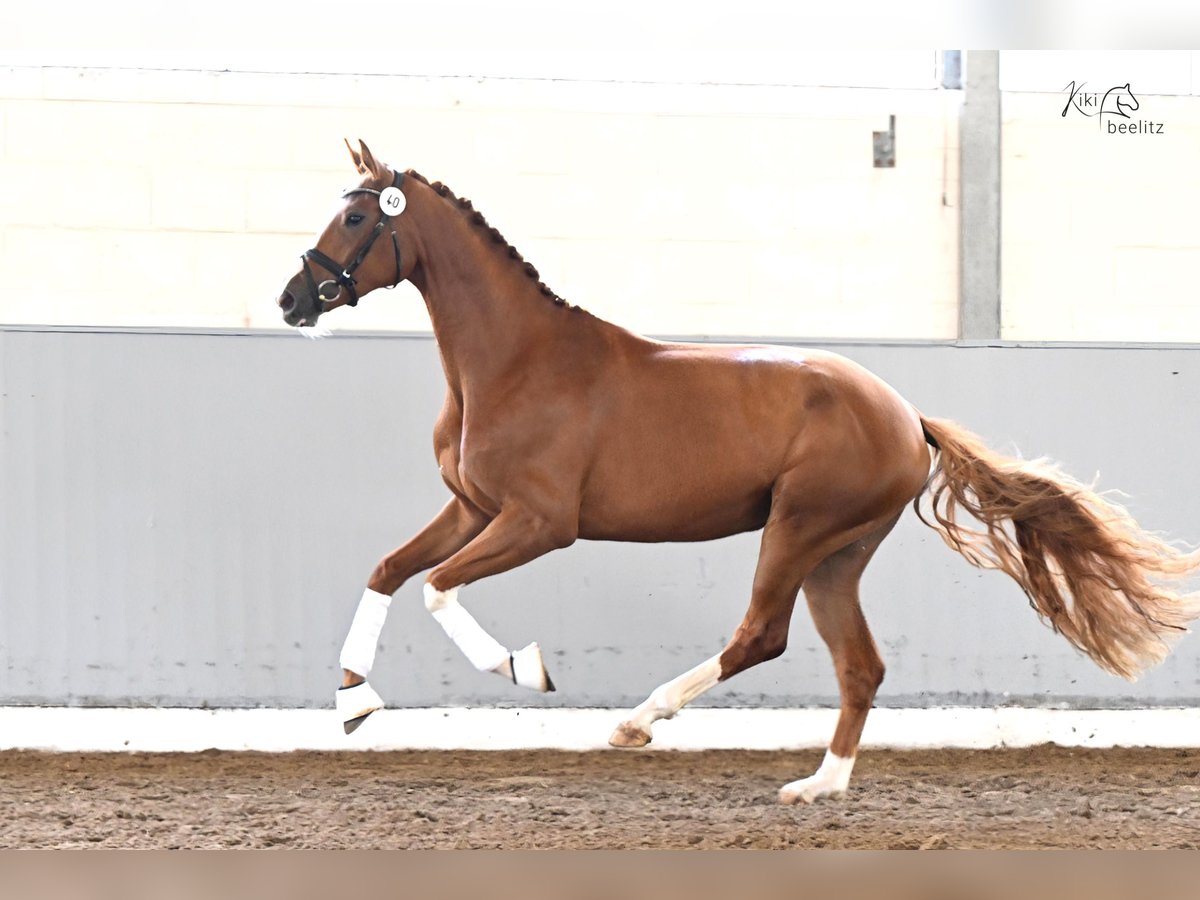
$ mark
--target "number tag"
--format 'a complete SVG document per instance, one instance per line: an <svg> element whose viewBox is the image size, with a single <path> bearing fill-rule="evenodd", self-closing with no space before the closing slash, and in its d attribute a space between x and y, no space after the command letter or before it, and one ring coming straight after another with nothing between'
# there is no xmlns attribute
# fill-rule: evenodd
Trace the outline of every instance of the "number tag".
<svg viewBox="0 0 1200 900"><path fill-rule="evenodd" d="M394 186L389 186L382 191L379 196L379 202L381 210L385 215L392 216L398 215L405 209L406 203L406 199L404 193L398 188Z"/></svg>

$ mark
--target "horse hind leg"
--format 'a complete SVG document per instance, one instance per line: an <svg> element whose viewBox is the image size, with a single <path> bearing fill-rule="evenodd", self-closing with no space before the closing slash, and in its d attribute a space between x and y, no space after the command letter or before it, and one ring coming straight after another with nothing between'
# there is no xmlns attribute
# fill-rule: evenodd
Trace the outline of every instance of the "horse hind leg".
<svg viewBox="0 0 1200 900"><path fill-rule="evenodd" d="M884 673L884 666L861 610L858 591L861 575L881 542L895 525L898 515L876 531L836 552L820 563L804 582L803 589L817 631L830 649L841 693L841 708L834 734L820 767L813 775L787 784L780 791L780 801L786 804L809 803L823 797L842 797L847 789L865 722Z"/></svg>
<svg viewBox="0 0 1200 900"><path fill-rule="evenodd" d="M615 747L641 747L651 742L653 722L672 718L682 707L719 683L746 669L782 654L786 646L790 620L804 572L804 561L797 559L796 546L805 546L791 519L777 517L768 522L764 530L750 605L742 622L723 651L680 676L661 685L620 724L608 741Z"/></svg>

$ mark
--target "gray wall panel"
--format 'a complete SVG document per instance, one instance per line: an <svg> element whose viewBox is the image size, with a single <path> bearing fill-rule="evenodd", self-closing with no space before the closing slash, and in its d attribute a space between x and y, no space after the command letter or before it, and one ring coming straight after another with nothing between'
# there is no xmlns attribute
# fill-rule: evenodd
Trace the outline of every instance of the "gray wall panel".
<svg viewBox="0 0 1200 900"><path fill-rule="evenodd" d="M419 528L447 497L432 459L430 433L445 388L432 339L406 336L338 337L313 343L291 334L212 335L0 330L0 704L251 706L326 706L337 683L337 652L366 577L379 557ZM398 592L372 680L392 705L630 705L660 683L720 649L744 611L757 548L756 534L700 545L580 544L464 591L463 600L499 639L515 647L537 638L546 650L560 692L541 698L472 671L422 608L418 579ZM1053 457L1079 477L1128 492L1125 502L1146 526L1200 542L1199 492L1193 466L1200 392L1200 349L958 347L942 345L848 345L835 348L879 373L928 414L959 419L1000 449ZM1076 706L1169 705L1194 702L1200 683L1200 639L1186 637L1169 661L1132 685L1105 674L1038 623L1019 589L1004 576L974 570L908 513L867 572L863 603L889 667L880 705L1032 703ZM708 704L832 704L837 691L826 651L801 610L786 656L738 677L705 698Z"/></svg>

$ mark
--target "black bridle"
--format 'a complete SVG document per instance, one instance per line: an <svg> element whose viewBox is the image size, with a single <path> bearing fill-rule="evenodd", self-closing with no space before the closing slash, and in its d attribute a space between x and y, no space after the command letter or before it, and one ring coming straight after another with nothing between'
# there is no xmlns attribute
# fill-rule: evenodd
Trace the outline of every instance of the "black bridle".
<svg viewBox="0 0 1200 900"><path fill-rule="evenodd" d="M307 250L302 256L303 269L311 294L322 306L334 302L345 288L348 294L346 304L352 307L357 305L359 298L353 274L366 258L381 233L394 219L380 206L381 217L364 243L348 265L343 266L316 248ZM395 257L396 277L390 288L396 287L401 280L401 253L394 224L391 233ZM309 259L335 276L318 283L311 270ZM383 192L365 187L349 189L342 195L343 199L359 193L367 193L379 197ZM404 173L396 172L391 186L400 189Z"/></svg>

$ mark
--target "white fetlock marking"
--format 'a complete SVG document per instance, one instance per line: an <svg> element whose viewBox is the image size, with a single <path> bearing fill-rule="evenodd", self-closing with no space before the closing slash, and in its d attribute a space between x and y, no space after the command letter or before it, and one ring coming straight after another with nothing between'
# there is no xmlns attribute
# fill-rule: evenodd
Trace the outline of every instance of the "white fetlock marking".
<svg viewBox="0 0 1200 900"><path fill-rule="evenodd" d="M855 761L854 757L845 758L837 756L828 749L820 766L812 776L789 783L780 790L780 799L787 804L799 801L810 803L822 797L840 797L846 792Z"/></svg>
<svg viewBox="0 0 1200 900"><path fill-rule="evenodd" d="M719 655L709 659L680 676L656 688L644 702L634 709L626 723L650 734L652 725L657 720L671 718L686 704L717 684L720 678L720 664Z"/></svg>
<svg viewBox="0 0 1200 900"><path fill-rule="evenodd" d="M509 662L509 651L486 632L470 614L456 599L459 587L442 592L427 582L424 587L425 605L449 637L460 649L474 667L481 671L493 670Z"/></svg>
<svg viewBox="0 0 1200 900"><path fill-rule="evenodd" d="M337 711L344 722L366 715L384 708L384 702L378 694L368 683L364 682L355 686L341 689L335 692L335 703Z"/></svg>
<svg viewBox="0 0 1200 900"><path fill-rule="evenodd" d="M512 671L512 680L519 686L545 692L549 691L549 683L539 645L534 642L521 649L513 652L511 657Z"/></svg>
<svg viewBox="0 0 1200 900"><path fill-rule="evenodd" d="M364 677L368 676L373 665L379 638L393 597L372 590L368 588L364 592L357 608L339 657L341 667Z"/></svg>

